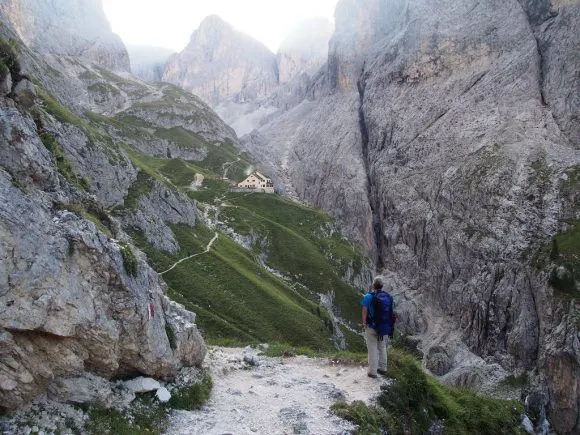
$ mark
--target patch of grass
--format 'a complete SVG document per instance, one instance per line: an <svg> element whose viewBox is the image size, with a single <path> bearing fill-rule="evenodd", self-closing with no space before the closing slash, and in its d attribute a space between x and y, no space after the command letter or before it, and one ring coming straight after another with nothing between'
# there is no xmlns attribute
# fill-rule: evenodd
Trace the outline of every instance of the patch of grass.
<svg viewBox="0 0 580 435"><path fill-rule="evenodd" d="M389 416L384 408L373 406L369 406L361 401L355 401L350 404L343 402L337 403L331 406L331 410L337 415L342 418L359 425L354 434L379 434L386 433L386 428L389 427Z"/></svg>
<svg viewBox="0 0 580 435"><path fill-rule="evenodd" d="M103 95L109 94L114 95L120 95L120 91L116 88L107 83L96 83L89 86L88 85L88 90L91 92Z"/></svg>
<svg viewBox="0 0 580 435"><path fill-rule="evenodd" d="M198 201L206 203L213 203L216 198L224 197L229 194L230 184L224 181L213 178L205 178L203 184L201 188L197 190L188 192L189 197Z"/></svg>
<svg viewBox="0 0 580 435"><path fill-rule="evenodd" d="M546 271L549 276L549 283L559 296L570 298L577 298L580 296L577 286L580 279L580 220L573 220L568 222L568 230L560 233L553 238L551 242L546 242L531 250L532 254L528 254L529 262L538 269Z"/></svg>
<svg viewBox="0 0 580 435"><path fill-rule="evenodd" d="M200 173L200 168L185 162L180 159L171 159L163 166L159 170L162 174L172 181L177 186L189 186L195 179L195 174Z"/></svg>
<svg viewBox="0 0 580 435"><path fill-rule="evenodd" d="M433 422L442 420L445 434L483 433L481 434L520 434L520 416L523 411L522 403L488 398L467 391L444 386L435 379L424 373L415 358L392 347L389 351L389 375L395 379L395 383L387 387L380 394L377 407L369 407L360 402L350 404L340 403L333 406L333 411L338 415L359 425L358 433L381 433L386 431L390 434L426 433Z"/></svg>
<svg viewBox="0 0 580 435"><path fill-rule="evenodd" d="M136 257L130 245L126 244L121 244L120 249L123 260L124 268L128 275L133 277L137 276L138 272L138 265Z"/></svg>
<svg viewBox="0 0 580 435"><path fill-rule="evenodd" d="M121 411L110 409L92 408L89 413L89 419L85 427L85 431L92 435L112 434L121 435L160 434L166 430L168 425L168 416L166 406L158 402L152 393L140 395L131 405L127 410Z"/></svg>
<svg viewBox="0 0 580 435"><path fill-rule="evenodd" d="M124 200L123 209L128 209L133 210L137 208L138 202L141 197L150 194L153 188L153 179L144 171L139 171L136 181L130 187L127 195Z"/></svg>
<svg viewBox="0 0 580 435"><path fill-rule="evenodd" d="M567 295L575 298L579 296L577 288L577 284L580 280L580 220L569 221L570 229L560 234L555 237L552 245L551 256L556 265L552 270L550 277L550 284L557 290Z"/></svg>
<svg viewBox="0 0 580 435"><path fill-rule="evenodd" d="M18 179L17 175L12 172L13 171L7 170L5 169L11 177L11 181L13 186L24 192L26 191L25 185Z"/></svg>
<svg viewBox="0 0 580 435"><path fill-rule="evenodd" d="M5 78L8 73L10 73L14 81L18 81L21 76L21 67L20 63L18 59L18 54L15 48L15 44L13 41L9 41L1 37L0 38L0 78Z"/></svg>
<svg viewBox="0 0 580 435"><path fill-rule="evenodd" d="M203 139L202 137L192 132L181 127L174 127L169 129L161 128L156 130L155 135L163 139L165 139L187 148L203 149L204 147L208 146L208 142Z"/></svg>
<svg viewBox="0 0 580 435"><path fill-rule="evenodd" d="M125 114L118 114L114 119L119 122L128 126L136 128L150 129L154 126L149 122L141 118L137 117L133 115Z"/></svg>
<svg viewBox="0 0 580 435"><path fill-rule="evenodd" d="M99 76L93 72L87 69L88 70L86 70L78 76L81 80L95 80L99 79Z"/></svg>
<svg viewBox="0 0 580 435"><path fill-rule="evenodd" d="M245 340L238 340L230 338L219 338L215 339L205 339L206 344L212 346L216 346L234 348L239 347L254 346L259 344L257 340L243 341Z"/></svg>
<svg viewBox="0 0 580 435"><path fill-rule="evenodd" d="M509 386L514 387L519 387L517 388L523 387L527 385L529 380L528 375L525 371L519 375L518 376L510 375L503 380L502 383Z"/></svg>
<svg viewBox="0 0 580 435"><path fill-rule="evenodd" d="M341 330L346 339L347 349L351 352L359 353L360 352L364 352L366 356L366 345L364 340L362 336L354 332L347 328L343 325L339 325Z"/></svg>
<svg viewBox="0 0 580 435"><path fill-rule="evenodd" d="M209 398L213 387L213 383L209 374L205 373L200 383L196 383L191 386L178 391L174 391L168 404L172 409L191 410L198 409L205 404Z"/></svg>
<svg viewBox="0 0 580 435"><path fill-rule="evenodd" d="M396 330L395 331L394 336L391 345L393 348L398 349L402 351L407 353L415 358L415 359L420 360L423 358L423 352L420 351L418 347L420 340L412 339L409 335Z"/></svg>
<svg viewBox="0 0 580 435"><path fill-rule="evenodd" d="M94 223L98 230L110 237L113 237L113 224L110 217L104 209L98 203L90 203L86 205L79 203L57 203L54 207L58 210L66 210L74 213Z"/></svg>
<svg viewBox="0 0 580 435"><path fill-rule="evenodd" d="M70 162L66 156L63 149L55 137L54 137L48 133L40 133L40 137L43 144L50 153L59 173L69 182L86 191L90 191L90 184L88 179L78 176L75 172Z"/></svg>
<svg viewBox="0 0 580 435"><path fill-rule="evenodd" d="M161 128L156 130L155 135L159 137L170 141L185 148L190 148L207 151L207 156L198 164L202 167L220 176L223 175L223 168L225 163L232 163L228 171L228 178L233 180L240 181L245 178L247 172L252 165L231 142L215 143L207 141L199 135L181 127L174 127L169 129Z"/></svg>
<svg viewBox="0 0 580 435"><path fill-rule="evenodd" d="M580 185L580 165L575 165L567 169L566 174L568 178L565 184L565 189L569 191L573 191L577 192Z"/></svg>
<svg viewBox="0 0 580 435"><path fill-rule="evenodd" d="M271 343L263 352L264 355L270 357L290 357L298 355L302 355L314 358L327 358L334 363L347 364L365 364L367 360L366 347L364 352L342 351L330 350L316 350L306 347L296 347L288 344L276 343Z"/></svg>
<svg viewBox="0 0 580 435"><path fill-rule="evenodd" d="M87 128L86 124L83 120L61 104L48 92L43 88L37 85L37 94L43 102L44 109L58 120L63 123L71 124L86 132Z"/></svg>

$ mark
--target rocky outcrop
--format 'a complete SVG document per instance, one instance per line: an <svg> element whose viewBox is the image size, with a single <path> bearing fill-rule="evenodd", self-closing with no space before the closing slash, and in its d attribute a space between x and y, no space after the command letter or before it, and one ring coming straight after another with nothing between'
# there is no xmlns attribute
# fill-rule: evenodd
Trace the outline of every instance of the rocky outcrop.
<svg viewBox="0 0 580 435"><path fill-rule="evenodd" d="M328 20L321 18L317 18L300 23L286 38L281 44L277 54L280 84L284 84L300 74L314 75L326 63L328 52L328 45L334 29L333 24Z"/></svg>
<svg viewBox="0 0 580 435"><path fill-rule="evenodd" d="M569 167L579 164L577 129L578 93L577 74L571 72L577 62L577 35L570 31L579 24L578 2L475 2L379 0L357 1L341 0L336 10L336 31L330 43L327 72L311 84L310 99L266 122L245 141L246 146L278 170L287 190L339 217L346 229L362 243L381 269L395 272L397 279L429 309L422 314L430 325L440 316L446 316L450 328L462 331L460 339L485 363L509 371L534 370L543 380L552 423L559 432L568 433L578 431L580 364L576 302L553 293L545 273L537 270L521 255L536 248L564 229L562 218L578 219L578 212L570 213L575 196L565 195L562 188ZM433 350L428 356L429 365L437 372L453 371L458 361L455 354Z"/></svg>
<svg viewBox="0 0 580 435"><path fill-rule="evenodd" d="M174 253L179 250L179 246L171 230L167 224L184 224L192 227L195 226L197 210L192 201L187 198L184 194L174 192L156 181L152 181L152 188L150 194L141 196L136 210L124 218L125 223L143 231L148 243L156 249Z"/></svg>
<svg viewBox="0 0 580 435"><path fill-rule="evenodd" d="M195 324L195 315L167 299L163 283L138 250L132 247L119 222L109 214L108 209L122 203L137 176L137 170L115 139L104 135L95 119L114 124L107 117L79 118L45 92L20 75L9 96L0 98L0 409L18 408L46 391L51 398L107 406L131 401L106 380L119 376L147 375L162 379L172 379L182 366L200 365L205 355L205 344ZM50 70L40 57L21 47L24 73L29 74ZM165 199L169 204L159 206L158 214L179 202L159 191L158 195L161 202ZM191 203L183 210L189 223L195 222L195 210ZM119 77L104 71L112 78Z"/></svg>
<svg viewBox="0 0 580 435"><path fill-rule="evenodd" d="M171 57L167 63L162 80L176 84L200 97L213 107L223 101L231 100L241 102L267 97L278 84L278 70L275 56L264 45L237 31L217 16L210 16L205 19L194 33L188 46L180 53Z"/></svg>
<svg viewBox="0 0 580 435"><path fill-rule="evenodd" d="M121 247L98 232L93 224L68 211L51 213L50 197L26 195L14 185L6 172L2 172L0 192L4 199L0 213L2 228L0 238L4 253L10 253L9 258L4 257L2 283L0 323L1 339L0 378L0 393L3 408L19 407L46 389L57 378L77 375L89 371L106 378L140 373L161 378L174 376L183 363L171 347L165 327L163 296L157 275L139 257L132 273ZM20 217L35 215L35 228ZM196 339L202 342L198 332Z"/></svg>
<svg viewBox="0 0 580 435"><path fill-rule="evenodd" d="M101 0L7 0L0 3L0 17L4 23L9 23L14 31L28 47L42 54L63 55L69 56L114 70L129 71L130 67L127 51L120 38L112 32L103 10Z"/></svg>

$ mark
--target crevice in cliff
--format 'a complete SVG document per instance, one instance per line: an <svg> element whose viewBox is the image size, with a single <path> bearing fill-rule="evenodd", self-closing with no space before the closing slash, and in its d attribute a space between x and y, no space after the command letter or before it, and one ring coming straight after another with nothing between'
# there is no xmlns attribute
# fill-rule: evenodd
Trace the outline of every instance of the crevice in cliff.
<svg viewBox="0 0 580 435"><path fill-rule="evenodd" d="M536 3L517 0L526 15L530 30L535 40L538 55L539 85L540 96L542 105L548 106L545 93L545 88L547 64L544 54L545 49L542 45L541 34L547 30L557 15L557 12L551 10L550 1L540 1ZM547 21L551 21L541 32L540 27L544 25Z"/></svg>
<svg viewBox="0 0 580 435"><path fill-rule="evenodd" d="M539 66L538 64L539 76L539 89L541 102L543 106L548 106L545 95L545 60L542 51L541 44L538 38L535 35L536 47L537 45L538 60Z"/></svg>
<svg viewBox="0 0 580 435"><path fill-rule="evenodd" d="M371 175L371 164L369 154L369 142L368 127L366 123L363 107L364 99L364 84L362 76L357 82L357 86L359 95L359 107L358 111L359 117L359 127L361 135L363 162L367 178L367 196L372 215L372 219L374 243L376 254L374 258L377 269L381 269L384 265L384 261L382 253L383 244L381 220L380 219L380 210L381 206L376 187L374 185Z"/></svg>

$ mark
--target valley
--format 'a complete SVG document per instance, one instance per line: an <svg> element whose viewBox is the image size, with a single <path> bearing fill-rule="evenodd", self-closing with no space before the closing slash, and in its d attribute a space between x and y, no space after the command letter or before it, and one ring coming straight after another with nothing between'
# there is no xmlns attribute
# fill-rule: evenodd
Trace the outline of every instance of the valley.
<svg viewBox="0 0 580 435"><path fill-rule="evenodd" d="M156 52L132 68L129 52L110 28L99 1L65 0L53 9L45 0L6 0L0 7L0 411L10 414L27 406L62 402L86 417L101 412L108 423L123 413L132 401L167 416L172 412L153 398L126 390L127 379L151 376L182 399L205 385L217 354L244 361L244 354L268 347L325 359L345 354L357 361L356 378L366 349L360 330L360 296L378 272L393 284L399 319L392 354L395 368L377 402L341 404L321 411L336 423L330 432L361 430L425 431L440 424L451 433L514 433L523 421L527 432L572 434L580 429L579 256L578 32L573 32L580 18L579 1L371 0L337 2L334 25L323 20L304 23L275 53L215 15L205 18L181 53ZM257 170L273 179L276 194L236 191L235 185ZM227 368L214 383L219 398L229 397ZM246 387L260 369L247 362L238 375ZM281 374L286 361L268 362L272 378ZM326 361L299 359L304 365L314 364L324 379ZM316 412L290 407L289 418ZM190 430L172 421L170 434ZM465 390L515 402L488 399ZM200 413L182 415L194 423ZM211 400L207 413L217 419ZM418 398L431 397L433 407Z"/></svg>

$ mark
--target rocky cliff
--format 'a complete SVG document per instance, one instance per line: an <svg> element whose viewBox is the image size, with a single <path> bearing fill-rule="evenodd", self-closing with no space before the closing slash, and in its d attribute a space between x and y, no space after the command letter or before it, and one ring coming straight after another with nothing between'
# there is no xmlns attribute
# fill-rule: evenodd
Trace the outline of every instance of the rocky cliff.
<svg viewBox="0 0 580 435"><path fill-rule="evenodd" d="M281 44L277 54L277 58L279 73L279 80L281 84L286 83L298 75L303 74L307 74L311 76L317 73L327 59L328 51L328 45L334 29L334 25L329 20L321 18L317 18L302 22L294 29L291 32Z"/></svg>
<svg viewBox="0 0 580 435"><path fill-rule="evenodd" d="M62 55L70 56L90 63L94 63L113 70L130 71L130 66L127 51L120 38L112 32L103 10L101 0L5 0L0 5L0 19L11 26L13 30L27 46L41 54Z"/></svg>
<svg viewBox="0 0 580 435"><path fill-rule="evenodd" d="M530 372L542 383L540 400L549 410L554 427L563 434L579 430L580 346L578 331L578 282L569 277L578 269L573 239L577 236L578 203L578 53L579 2L452 1L341 0L336 10L336 31L330 43L327 69L311 83L306 95L310 98L274 117L245 139L247 146L276 168L288 191L340 218L348 234L358 239L399 288L425 308L408 327L424 339L425 363L451 382L464 386L479 386L491 371ZM567 266L561 266L565 253L549 254L545 247L554 238L570 248ZM564 292L559 281L573 280Z"/></svg>
<svg viewBox="0 0 580 435"><path fill-rule="evenodd" d="M264 45L241 33L217 16L209 16L200 25L199 29L194 32L188 46L180 53L170 58L166 65L163 80L176 84L200 97L209 104L214 106L223 101L230 100L243 103L247 100L254 100L268 96L278 83L278 70L275 56Z"/></svg>
<svg viewBox="0 0 580 435"><path fill-rule="evenodd" d="M197 211L194 202L159 182L141 202L133 186L143 178L144 168L138 164L148 155L185 154L191 159L202 158L208 151L200 148L196 151L152 133L175 124L195 130L196 137L227 140L221 136L236 137L199 99L166 85L152 87L134 79L124 78L94 64L68 60L57 70L39 53L26 46L11 29L0 23L0 198L0 406L3 410L17 408L47 391L52 399L108 406L124 403L107 379L143 375L170 380L185 366L200 365L205 355L205 344L195 324L196 315L167 298L165 285L124 230L131 225L146 233L155 225L164 228L168 237L172 234L165 222L196 225ZM62 102L74 94L85 96L100 113L120 114L117 120L86 110L75 113L77 106L66 107ZM138 134L127 120L152 127ZM45 86L62 92L60 102ZM131 107L136 114L122 113ZM130 143L138 143L142 148L132 148ZM137 205L129 208L132 198Z"/></svg>

